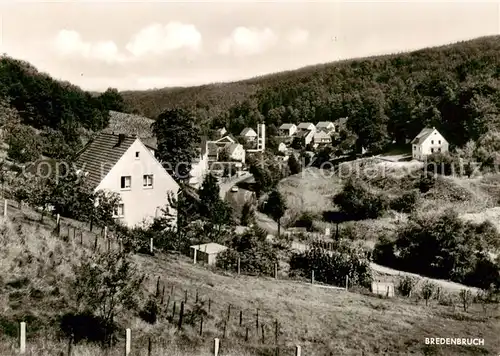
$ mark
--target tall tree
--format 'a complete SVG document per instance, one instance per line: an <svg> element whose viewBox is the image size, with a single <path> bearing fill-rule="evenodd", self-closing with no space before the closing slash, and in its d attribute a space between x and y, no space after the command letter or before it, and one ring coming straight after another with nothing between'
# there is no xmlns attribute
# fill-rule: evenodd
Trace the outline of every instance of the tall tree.
<svg viewBox="0 0 500 356"><path fill-rule="evenodd" d="M287 207L285 198L282 195L278 190L274 190L270 192L269 196L265 205L265 213L273 218L277 222L278 226L278 237L280 236L281 228L281 219L284 215L286 211Z"/></svg>
<svg viewBox="0 0 500 356"><path fill-rule="evenodd" d="M196 120L192 112L182 109L172 109L162 112L152 126L153 130L158 140L158 149L157 151L158 157L167 171L173 175L174 179L181 182L189 179L192 161L197 156L197 144L199 140L199 129L195 124Z"/></svg>
<svg viewBox="0 0 500 356"><path fill-rule="evenodd" d="M300 163L297 159L294 153L289 157L288 162L288 166L292 175L300 173L300 172L302 168Z"/></svg>
<svg viewBox="0 0 500 356"><path fill-rule="evenodd" d="M125 103L123 98L116 88L108 88L104 93L100 94L98 98L104 110L109 110L121 112L125 112Z"/></svg>
<svg viewBox="0 0 500 356"><path fill-rule="evenodd" d="M220 189L218 185L217 180L212 174L208 174L205 178L199 191L200 201L200 215L205 218L210 218L214 208L220 199Z"/></svg>

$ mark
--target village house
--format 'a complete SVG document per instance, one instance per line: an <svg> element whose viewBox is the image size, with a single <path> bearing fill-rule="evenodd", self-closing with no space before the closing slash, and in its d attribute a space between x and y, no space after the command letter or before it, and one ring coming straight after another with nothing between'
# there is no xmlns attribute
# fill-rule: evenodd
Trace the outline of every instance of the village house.
<svg viewBox="0 0 500 356"><path fill-rule="evenodd" d="M115 211L115 217L127 226L132 227L142 223L150 223L164 208L168 208L170 214L175 218L177 214L174 208L168 206L169 202L168 194L176 195L179 190L179 186L162 165L154 156L149 148L137 137L101 133L91 141L79 152L75 165L86 177L87 181L95 191L101 190L118 193L120 197L120 202Z"/></svg>
<svg viewBox="0 0 500 356"><path fill-rule="evenodd" d="M278 130L279 130L280 135L284 136L289 137L293 136L297 131L297 126L294 124L289 123L285 123L280 126Z"/></svg>
<svg viewBox="0 0 500 356"><path fill-rule="evenodd" d="M208 148L208 142L206 137L202 137L200 146L198 149L198 155L191 163L191 169L190 174L189 185L197 189L200 187L205 177L208 172L209 167Z"/></svg>
<svg viewBox="0 0 500 356"><path fill-rule="evenodd" d="M318 146L319 145L331 144L331 137L327 132L323 131L319 131L315 133L314 132L313 139L314 145Z"/></svg>
<svg viewBox="0 0 500 356"><path fill-rule="evenodd" d="M226 135L227 131L225 127L221 128L220 128L216 130L216 132L217 138L221 138L225 136L223 135Z"/></svg>
<svg viewBox="0 0 500 356"><path fill-rule="evenodd" d="M425 128L411 141L412 149L412 158L423 161L427 158L426 157L434 153L441 152L448 152L449 145L445 138L440 134L438 130L434 128Z"/></svg>
<svg viewBox="0 0 500 356"><path fill-rule="evenodd" d="M316 128L314 124L310 123L303 123L305 122L298 124L298 128L297 126L299 132L310 131L316 131Z"/></svg>
<svg viewBox="0 0 500 356"><path fill-rule="evenodd" d="M335 132L335 126L333 122L327 121L321 121L317 123L316 128L317 131L323 131L329 134Z"/></svg>
<svg viewBox="0 0 500 356"><path fill-rule="evenodd" d="M243 146L243 145L236 143L230 143L232 144L227 144L225 148L227 156L228 157L230 161L235 161L243 163L245 163L245 150Z"/></svg>
<svg viewBox="0 0 500 356"><path fill-rule="evenodd" d="M288 147L287 146L284 142L280 142L278 146L278 151L281 152L286 153L288 151Z"/></svg>
<svg viewBox="0 0 500 356"><path fill-rule="evenodd" d="M233 135L229 134L229 135L224 136L214 141L210 141L210 142L214 142L218 147L224 147L226 144L231 143L236 143L237 141L235 137Z"/></svg>
<svg viewBox="0 0 500 356"><path fill-rule="evenodd" d="M305 130L307 131L302 131L298 133L296 137L300 142L301 146L305 147L311 143L314 137L314 131L309 131Z"/></svg>
<svg viewBox="0 0 500 356"><path fill-rule="evenodd" d="M241 137L248 141L252 142L256 140L258 135L256 131L251 128L250 128L246 127L248 128L243 129L241 133L240 134Z"/></svg>

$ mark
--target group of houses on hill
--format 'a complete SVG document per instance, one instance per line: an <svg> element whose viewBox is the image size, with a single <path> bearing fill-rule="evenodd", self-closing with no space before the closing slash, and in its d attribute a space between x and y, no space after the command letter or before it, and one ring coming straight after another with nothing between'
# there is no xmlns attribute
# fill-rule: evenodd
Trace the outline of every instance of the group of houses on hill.
<svg viewBox="0 0 500 356"><path fill-rule="evenodd" d="M118 193L121 199L114 213L115 217L129 227L151 221L166 209L172 217L174 226L177 212L169 204L168 194L175 196L179 195L180 187L156 157L157 143L155 136L134 134L130 135L109 133L105 131L100 133L85 146L78 154L75 165L79 172L84 175L94 190L105 190ZM240 167L245 164L247 150L253 152L265 149L265 126L261 124L257 127L257 131L251 128L245 128L240 134L239 140L222 128L216 131L217 137L210 139L201 137L197 157L193 160L189 183L193 188L199 188L208 172L221 169L218 163L231 163ZM284 139L280 144L280 151L286 151L291 140L301 140L304 145L318 146L331 144L331 137L336 131L336 125L332 122L319 122L315 125L307 121L297 125L286 122L279 127L280 137ZM448 151L448 141L434 128L424 128L411 142L413 159L424 160L429 154ZM242 142L254 143L254 148L246 150ZM30 169L40 172L40 167L34 163Z"/></svg>

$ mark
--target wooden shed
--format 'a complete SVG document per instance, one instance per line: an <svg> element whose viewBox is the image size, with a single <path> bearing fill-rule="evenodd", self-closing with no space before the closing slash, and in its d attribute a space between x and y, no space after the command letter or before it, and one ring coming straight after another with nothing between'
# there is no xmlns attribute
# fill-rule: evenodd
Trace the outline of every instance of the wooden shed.
<svg viewBox="0 0 500 356"><path fill-rule="evenodd" d="M200 261L205 263L209 265L214 265L218 254L228 249L226 246L215 243L206 243L208 244L203 244L190 246L190 250L191 256L195 263Z"/></svg>

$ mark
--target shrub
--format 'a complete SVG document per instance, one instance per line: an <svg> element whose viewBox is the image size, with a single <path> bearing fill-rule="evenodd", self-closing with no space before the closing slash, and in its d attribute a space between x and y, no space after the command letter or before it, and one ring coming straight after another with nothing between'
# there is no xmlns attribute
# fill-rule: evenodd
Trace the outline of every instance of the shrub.
<svg viewBox="0 0 500 356"><path fill-rule="evenodd" d="M421 290L421 294L424 299L426 303L426 305L428 305L428 301L433 297L437 290L437 285L434 283L428 280L426 280L422 285Z"/></svg>
<svg viewBox="0 0 500 356"><path fill-rule="evenodd" d="M150 324L155 324L157 320L159 312L159 308L157 302L154 298L149 298L142 310L139 313L140 318L146 322Z"/></svg>
<svg viewBox="0 0 500 356"><path fill-rule="evenodd" d="M399 197L395 199L391 202L391 208L396 211L406 213L410 213L415 210L415 209L418 204L419 199L419 195L417 191L412 191L407 193L406 193Z"/></svg>
<svg viewBox="0 0 500 356"><path fill-rule="evenodd" d="M422 194L427 192L434 187L435 183L435 178L433 174L429 173L425 173L420 176L420 178L417 182L417 186L419 190Z"/></svg>
<svg viewBox="0 0 500 356"><path fill-rule="evenodd" d="M75 344L83 341L111 345L117 342L115 335L118 330L118 326L110 320L108 321L104 320L100 317L94 315L89 311L78 313L67 313L62 316L59 323L60 330L65 337L71 339Z"/></svg>
<svg viewBox="0 0 500 356"><path fill-rule="evenodd" d="M360 247L352 246L350 242L342 240L337 242L333 251L327 251L314 244L312 248L306 252L293 254L290 260L290 269L302 276L308 278L311 276L311 272L315 271L315 280L339 286L345 286L345 278L349 275L349 280L352 285L358 285L368 287L372 280L367 252Z"/></svg>
<svg viewBox="0 0 500 356"><path fill-rule="evenodd" d="M227 270L236 270L238 257L240 258L240 270L252 274L272 275L274 272L274 266L278 261L277 254L272 244L266 240L266 232L257 228L253 228L242 235L238 235L234 237L231 243L231 248L218 255L216 265Z"/></svg>
<svg viewBox="0 0 500 356"><path fill-rule="evenodd" d="M406 297L410 297L413 290L417 282L416 278L409 276L405 276L399 281L398 288L397 286L398 291L401 295Z"/></svg>
<svg viewBox="0 0 500 356"><path fill-rule="evenodd" d="M313 225L315 218L315 217L314 213L310 212L303 212L298 218L295 222L294 225L296 227L306 228L308 232L313 230Z"/></svg>
<svg viewBox="0 0 500 356"><path fill-rule="evenodd" d="M384 196L370 192L368 187L358 179L349 179L344 186L342 191L334 197L334 202L340 209L343 212L353 219L367 219L380 217L388 208L388 202Z"/></svg>

